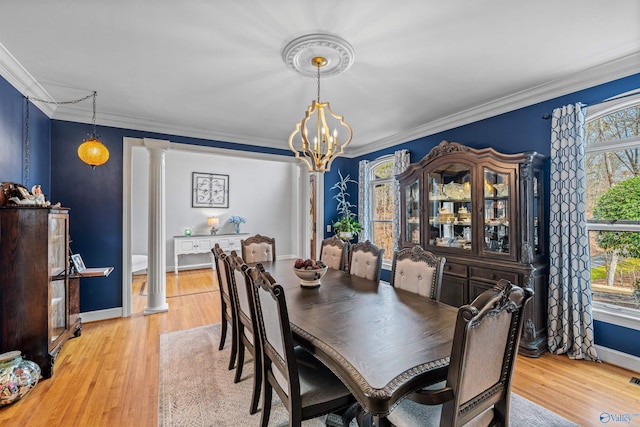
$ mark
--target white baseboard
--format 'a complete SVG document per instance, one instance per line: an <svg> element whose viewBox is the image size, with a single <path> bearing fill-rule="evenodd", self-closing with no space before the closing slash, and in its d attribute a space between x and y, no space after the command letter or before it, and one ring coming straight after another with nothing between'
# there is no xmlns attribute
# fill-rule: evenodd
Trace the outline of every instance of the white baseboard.
<svg viewBox="0 0 640 427"><path fill-rule="evenodd" d="M80 313L80 317L82 321L82 323L86 323L123 317L123 311L121 307L107 309Z"/></svg>
<svg viewBox="0 0 640 427"><path fill-rule="evenodd" d="M178 266L178 271L188 270L203 269L207 268L208 269L212 269L213 271L212 265L209 261L208 263L192 264L186 265L182 265ZM175 271L173 266L167 266L167 267L166 271L171 273Z"/></svg>
<svg viewBox="0 0 640 427"><path fill-rule="evenodd" d="M640 374L640 357L635 356L612 349L598 345L596 345L597 354L603 362L604 362L621 367Z"/></svg>

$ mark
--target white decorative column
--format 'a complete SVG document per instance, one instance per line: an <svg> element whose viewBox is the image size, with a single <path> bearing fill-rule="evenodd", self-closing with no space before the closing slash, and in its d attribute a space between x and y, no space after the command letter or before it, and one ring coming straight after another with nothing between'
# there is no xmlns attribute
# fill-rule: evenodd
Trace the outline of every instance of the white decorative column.
<svg viewBox="0 0 640 427"><path fill-rule="evenodd" d="M165 153L169 150L170 141L151 139L145 138L143 142L150 154L149 171L149 204L148 213L149 217L148 244L149 255L148 260L148 272L147 305L144 309L144 315L168 311L168 304L166 300L166 243L165 168Z"/></svg>

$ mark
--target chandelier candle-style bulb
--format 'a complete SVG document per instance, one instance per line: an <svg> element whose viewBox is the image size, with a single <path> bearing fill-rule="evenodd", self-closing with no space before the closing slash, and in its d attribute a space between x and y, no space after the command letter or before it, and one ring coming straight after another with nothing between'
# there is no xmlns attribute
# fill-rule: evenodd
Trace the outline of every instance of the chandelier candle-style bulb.
<svg viewBox="0 0 640 427"><path fill-rule="evenodd" d="M344 149L352 139L352 128L344 121L344 117L332 112L329 103L320 101L320 68L328 64L324 57L313 57L311 62L317 69L317 81L318 91L317 100L313 100L307 110L303 119L296 124L296 128L289 137L289 146L293 153L307 165L309 172L325 172L330 170L331 163L335 158L344 153ZM337 125L346 129L347 135L343 144L339 146ZM300 152L295 148L293 142L299 133L301 139ZM332 133L329 123L336 124Z"/></svg>

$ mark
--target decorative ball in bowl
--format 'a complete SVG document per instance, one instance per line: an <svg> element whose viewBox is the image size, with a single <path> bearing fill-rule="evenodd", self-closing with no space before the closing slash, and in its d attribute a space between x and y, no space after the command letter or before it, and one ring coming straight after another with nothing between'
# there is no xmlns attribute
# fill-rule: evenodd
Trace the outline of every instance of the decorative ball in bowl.
<svg viewBox="0 0 640 427"><path fill-rule="evenodd" d="M293 270L297 276L301 279L300 284L303 287L312 288L319 287L321 283L321 278L326 274L328 267L321 261L316 261L309 259L305 260L301 259L297 259L294 264Z"/></svg>

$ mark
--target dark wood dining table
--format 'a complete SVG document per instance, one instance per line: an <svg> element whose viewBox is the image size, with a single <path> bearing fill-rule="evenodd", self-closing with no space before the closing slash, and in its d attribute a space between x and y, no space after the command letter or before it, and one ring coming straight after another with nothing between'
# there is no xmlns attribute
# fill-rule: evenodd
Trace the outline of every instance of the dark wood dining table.
<svg viewBox="0 0 640 427"><path fill-rule="evenodd" d="M363 279L340 270L329 269L318 288L303 288L292 269L294 260L288 259L261 263L284 289L294 339L326 364L348 387L365 410L377 417L385 417L408 393L446 377L454 332L457 309L428 298L397 289L387 284Z"/></svg>

